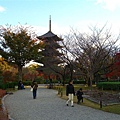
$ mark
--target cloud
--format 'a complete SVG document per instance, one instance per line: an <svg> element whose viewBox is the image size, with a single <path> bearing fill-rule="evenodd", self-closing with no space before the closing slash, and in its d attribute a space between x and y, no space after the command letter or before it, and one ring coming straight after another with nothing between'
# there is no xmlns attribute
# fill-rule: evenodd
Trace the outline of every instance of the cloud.
<svg viewBox="0 0 120 120"><path fill-rule="evenodd" d="M97 28L98 29L102 29L105 25L105 29L103 30L110 30L111 34L114 35L118 36L119 33L120 35L120 24L119 20L114 21L110 20L112 21L105 21L107 22L102 21L90 20L82 20L84 21L81 20L77 22L76 23L76 24L73 28L73 30L76 30L80 32L81 33L89 33L87 34L91 33L91 29Z"/></svg>
<svg viewBox="0 0 120 120"><path fill-rule="evenodd" d="M96 0L96 3L94 4L98 4L102 5L103 8L107 9L112 11L119 7L120 7L120 0Z"/></svg>
<svg viewBox="0 0 120 120"><path fill-rule="evenodd" d="M0 12L6 11L5 10L5 8L1 6L0 7Z"/></svg>

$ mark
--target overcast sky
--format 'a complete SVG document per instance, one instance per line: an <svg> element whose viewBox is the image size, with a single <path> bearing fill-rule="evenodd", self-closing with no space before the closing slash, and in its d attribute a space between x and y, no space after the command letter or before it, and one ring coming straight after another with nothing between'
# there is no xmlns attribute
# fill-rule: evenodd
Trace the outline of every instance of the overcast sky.
<svg viewBox="0 0 120 120"><path fill-rule="evenodd" d="M108 27L112 27L112 31L115 32L119 32L120 28L120 0L0 0L0 25L7 25L5 24L13 25L17 25L20 23L21 25L25 25L26 23L31 26L34 27L36 34L41 35L45 33L49 30L49 17L51 14L52 24L52 32L58 35L63 35L69 32L71 28L76 29L80 31L86 31L88 27L92 25L93 26L97 25L101 27L105 24L106 24L106 22Z"/></svg>

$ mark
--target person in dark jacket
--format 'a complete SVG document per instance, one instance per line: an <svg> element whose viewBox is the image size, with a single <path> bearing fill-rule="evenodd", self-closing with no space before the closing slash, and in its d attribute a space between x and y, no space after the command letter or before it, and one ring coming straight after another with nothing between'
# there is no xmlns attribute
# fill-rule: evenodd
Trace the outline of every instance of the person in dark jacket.
<svg viewBox="0 0 120 120"><path fill-rule="evenodd" d="M22 81L19 81L18 84L18 90L20 90L25 89L23 84Z"/></svg>
<svg viewBox="0 0 120 120"><path fill-rule="evenodd" d="M74 86L73 85L73 81L69 81L69 83L66 87L66 96L68 96L68 99L66 103L67 107L69 103L71 100L71 107L74 107L73 102L73 96L75 96Z"/></svg>
<svg viewBox="0 0 120 120"><path fill-rule="evenodd" d="M79 104L82 99L82 103L83 101L83 96L82 98L83 92L81 87L77 92L76 94L77 96L78 101L77 104Z"/></svg>
<svg viewBox="0 0 120 120"><path fill-rule="evenodd" d="M18 90L19 90L23 89L21 87L22 81L19 81L18 84Z"/></svg>
<svg viewBox="0 0 120 120"><path fill-rule="evenodd" d="M36 81L33 81L31 86L33 89L33 99L36 99L37 91L38 85Z"/></svg>

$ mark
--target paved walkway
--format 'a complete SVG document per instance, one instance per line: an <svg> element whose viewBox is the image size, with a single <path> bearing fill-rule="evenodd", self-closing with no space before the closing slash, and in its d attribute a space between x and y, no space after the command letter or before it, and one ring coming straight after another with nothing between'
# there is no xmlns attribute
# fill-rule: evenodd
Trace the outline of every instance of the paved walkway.
<svg viewBox="0 0 120 120"><path fill-rule="evenodd" d="M109 113L98 110L83 106L75 104L73 105L76 107L65 106L66 101L60 98L56 95L57 93L57 91L50 89L43 88L39 88L37 94L37 99L32 99L32 93L29 88L28 88L24 90L20 90L16 92L12 95L8 95L5 99L5 106L6 106L11 117L15 120L120 120L120 115Z"/></svg>

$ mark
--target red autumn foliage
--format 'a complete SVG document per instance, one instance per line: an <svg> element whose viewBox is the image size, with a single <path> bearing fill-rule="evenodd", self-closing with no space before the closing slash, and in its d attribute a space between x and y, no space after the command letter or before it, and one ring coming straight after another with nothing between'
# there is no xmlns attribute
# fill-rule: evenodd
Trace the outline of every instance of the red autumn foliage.
<svg viewBox="0 0 120 120"><path fill-rule="evenodd" d="M33 71L27 73L22 77L26 80L33 80L38 76L38 72L37 71L31 72Z"/></svg>
<svg viewBox="0 0 120 120"><path fill-rule="evenodd" d="M112 78L112 77L116 78L120 77L120 53L117 53L115 56L115 60L114 58L115 62L111 67L111 69L110 67L111 72L106 74L106 77Z"/></svg>
<svg viewBox="0 0 120 120"><path fill-rule="evenodd" d="M2 73L4 80L3 78L4 82L10 81L14 81L15 79L15 74L11 71L4 71L3 74Z"/></svg>
<svg viewBox="0 0 120 120"><path fill-rule="evenodd" d="M9 120L8 117L7 112L3 110L2 106L1 99L6 93L6 91L1 89L0 90L0 120Z"/></svg>
<svg viewBox="0 0 120 120"><path fill-rule="evenodd" d="M49 76L42 71L37 71L39 72L38 76L43 77L45 80L51 78L52 79L56 79L56 75L52 74L49 75Z"/></svg>
<svg viewBox="0 0 120 120"><path fill-rule="evenodd" d="M6 90L4 90L0 89L0 98L2 98L5 94L6 96Z"/></svg>

